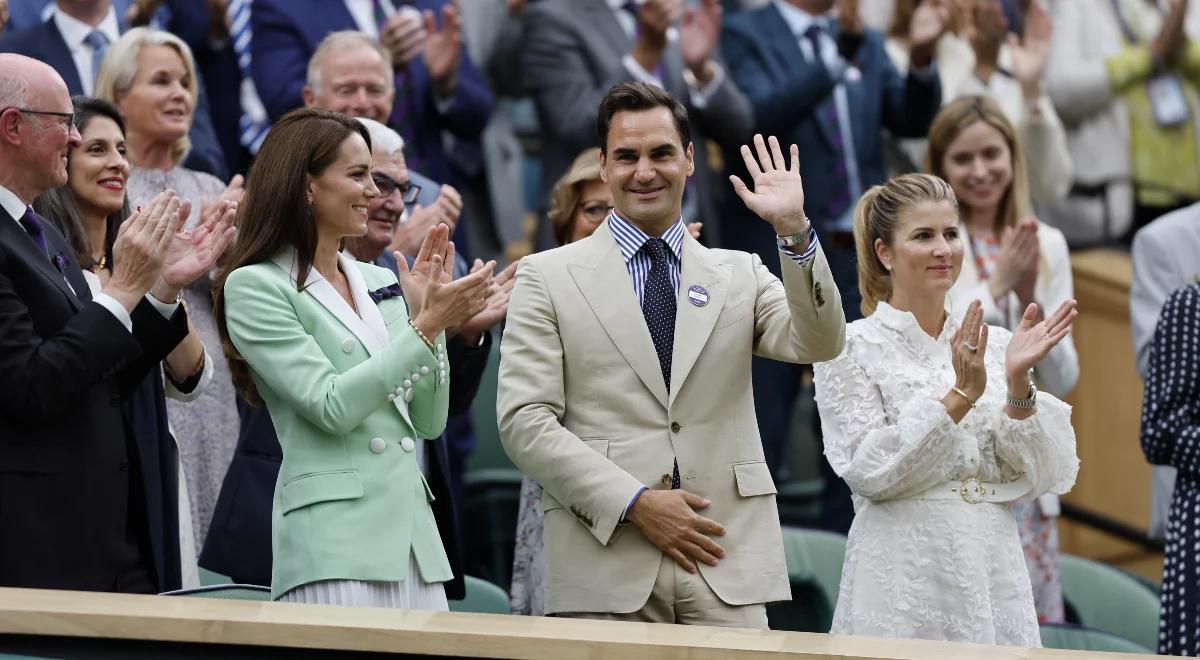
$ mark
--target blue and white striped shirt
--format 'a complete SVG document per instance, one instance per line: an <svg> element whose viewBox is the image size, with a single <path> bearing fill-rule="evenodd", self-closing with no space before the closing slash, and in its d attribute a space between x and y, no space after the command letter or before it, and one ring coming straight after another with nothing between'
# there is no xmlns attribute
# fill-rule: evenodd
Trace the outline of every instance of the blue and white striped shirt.
<svg viewBox="0 0 1200 660"><path fill-rule="evenodd" d="M633 282L640 306L643 300L645 284L651 268L651 260L649 254L641 251L643 244L652 237L647 234L620 216L613 210L609 217L609 228L624 258ZM674 290L678 295L680 280L682 243L686 228L681 216L661 237L668 244L670 258L668 260L670 279ZM804 253L798 255L780 244L779 249L801 267L808 267L815 256L818 244L816 232Z"/></svg>
<svg viewBox="0 0 1200 660"><path fill-rule="evenodd" d="M653 238L617 214L615 210L609 216L610 230L619 247L633 281L640 307L643 301L645 285L652 266L650 255L640 250L646 241ZM680 281L682 241L686 228L680 216L661 237L668 245L668 263L670 280L674 291L678 294Z"/></svg>

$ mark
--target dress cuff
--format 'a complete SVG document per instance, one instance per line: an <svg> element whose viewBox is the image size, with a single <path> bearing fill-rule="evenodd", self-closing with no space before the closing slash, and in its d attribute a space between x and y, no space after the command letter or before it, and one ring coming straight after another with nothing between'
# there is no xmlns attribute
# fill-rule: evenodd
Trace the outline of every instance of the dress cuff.
<svg viewBox="0 0 1200 660"><path fill-rule="evenodd" d="M708 105L709 100L717 91L725 80L726 74L723 67L716 61L712 59L713 75L711 80L701 88L697 86L698 81L691 72L685 69L685 80L688 84L689 98L693 107L698 110L704 110Z"/></svg>
<svg viewBox="0 0 1200 660"><path fill-rule="evenodd" d="M178 301L170 303L163 303L148 292L144 297L164 318L169 319L173 317L180 304Z"/></svg>
<svg viewBox="0 0 1200 660"><path fill-rule="evenodd" d="M105 308L123 325L128 332L132 333L132 320L128 311L114 298L110 295L102 292L93 297L93 301Z"/></svg>
<svg viewBox="0 0 1200 660"><path fill-rule="evenodd" d="M649 488L643 485L642 484L629 500L623 511L619 521L621 523L628 523L627 515L629 511L638 498Z"/></svg>

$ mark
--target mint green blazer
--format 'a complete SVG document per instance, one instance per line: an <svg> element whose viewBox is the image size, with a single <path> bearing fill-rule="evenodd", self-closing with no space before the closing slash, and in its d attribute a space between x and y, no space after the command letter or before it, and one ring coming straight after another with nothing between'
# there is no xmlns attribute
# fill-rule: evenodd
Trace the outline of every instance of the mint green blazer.
<svg viewBox="0 0 1200 660"><path fill-rule="evenodd" d="M272 519L273 568L272 593L273 599L302 584L328 579L399 581L407 578L411 550L425 582L444 582L453 576L429 503L433 497L416 460L424 439L437 438L446 427L449 381L444 334L438 336L432 352L409 325L406 303L398 295L375 303L367 293L398 282L393 272L340 255L340 269L346 274L358 314L314 268L309 274L303 291L296 291L293 249L270 260L236 269L224 282L225 318L230 340L249 365L251 377L271 416L282 447L283 459L275 490Z"/></svg>

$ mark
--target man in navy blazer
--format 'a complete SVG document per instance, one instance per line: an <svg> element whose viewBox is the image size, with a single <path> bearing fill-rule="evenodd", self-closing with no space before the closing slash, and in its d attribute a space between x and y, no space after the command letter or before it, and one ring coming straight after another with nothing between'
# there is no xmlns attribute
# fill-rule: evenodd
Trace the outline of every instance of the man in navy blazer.
<svg viewBox="0 0 1200 660"><path fill-rule="evenodd" d="M732 76L753 107L756 131L777 136L782 144L798 144L808 210L837 283L847 321L861 317L851 219L857 199L868 188L886 180L882 135L884 128L903 138L924 136L941 103L940 83L931 62L934 45L944 30L944 18L939 14L921 13L922 22L911 36L913 65L907 77L901 77L885 52L883 34L862 27L854 2L846 2L840 20L828 19L835 0L773 0L761 9L731 14L724 21L721 46ZM754 368L755 405L768 461L773 470L780 465L800 381L798 366L758 359ZM727 247L758 253L769 268L778 269L777 260L769 257L779 249L769 228L738 203L724 205ZM746 177L741 156L728 150L725 159L735 174ZM848 527L848 517L841 515L831 529Z"/></svg>
<svg viewBox="0 0 1200 660"><path fill-rule="evenodd" d="M59 18L53 14L48 20L28 28L5 34L0 40L0 51L20 54L45 62L55 69L66 83L71 96L90 93L97 71L90 71L91 79L86 86L59 25ZM185 162L186 167L210 173L224 180L228 178L224 154L215 132L210 114L207 94L201 80L199 98L189 136L193 147ZM73 3L59 2L55 11L92 26L103 32L113 31L123 32L125 27L111 0L98 0L81 10ZM111 43L113 35L108 35Z"/></svg>
<svg viewBox="0 0 1200 660"><path fill-rule="evenodd" d="M461 179L454 171L473 176L481 166L480 136L491 114L492 95L459 43L458 66L449 72L449 80L437 81L431 75L424 54L416 56L404 68L396 67L398 106L404 101L410 103L409 121L417 128L408 147L411 164L434 180L457 184ZM379 25L355 16L344 1L337 0L254 0L251 11L252 39L252 71L255 86L272 120L303 104L302 95L309 60L324 37L331 32L342 30L359 30L373 36L379 35ZM458 19L446 22L445 10L450 0L414 0L412 7L433 12L441 30L458 29ZM440 81L451 93L439 96L436 91ZM380 5L397 6L401 3L380 0ZM426 35L426 52L433 41L432 35ZM443 133L449 133L450 140L443 140ZM446 143L451 145L451 153L447 152ZM396 114L391 123L396 128Z"/></svg>

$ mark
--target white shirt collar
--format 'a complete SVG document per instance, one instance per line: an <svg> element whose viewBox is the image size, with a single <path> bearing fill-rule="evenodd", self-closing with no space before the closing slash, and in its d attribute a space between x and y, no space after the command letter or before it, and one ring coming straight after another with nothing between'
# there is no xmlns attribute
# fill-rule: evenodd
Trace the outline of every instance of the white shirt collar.
<svg viewBox="0 0 1200 660"><path fill-rule="evenodd" d="M773 3L783 17L792 33L800 37L804 36L811 25L817 23L827 28L830 26L827 18L814 16L798 8L785 0L773 0Z"/></svg>
<svg viewBox="0 0 1200 660"><path fill-rule="evenodd" d="M607 3L613 11L624 9L623 8L628 2L628 0L607 0Z"/></svg>
<svg viewBox="0 0 1200 660"><path fill-rule="evenodd" d="M99 31L107 38L110 46L120 38L119 26L114 8L110 7L105 17L98 26L94 27L72 17L61 11L54 11L53 19L70 51L76 51L83 45L86 38L92 31Z"/></svg>
<svg viewBox="0 0 1200 660"><path fill-rule="evenodd" d="M18 221L25 213L28 205L23 201L14 193L5 187L0 186L0 205L13 219Z"/></svg>

